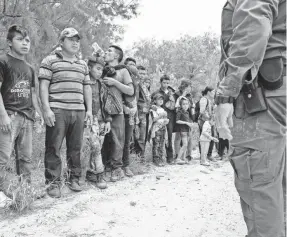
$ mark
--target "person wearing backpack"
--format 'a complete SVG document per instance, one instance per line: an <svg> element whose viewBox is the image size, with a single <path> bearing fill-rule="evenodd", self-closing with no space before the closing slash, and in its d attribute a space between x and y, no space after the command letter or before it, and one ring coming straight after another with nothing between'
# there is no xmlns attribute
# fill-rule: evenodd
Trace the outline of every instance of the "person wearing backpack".
<svg viewBox="0 0 287 237"><path fill-rule="evenodd" d="M110 133L105 136L102 152L104 164L110 168L111 168L111 181L115 182L123 178L124 176L122 168L123 166L123 155L125 140L125 120L123 108L123 102L125 99L125 95L129 96L133 96L135 92L133 82L131 78L130 73L124 65L119 65L123 58L123 51L120 47L115 45L111 45L105 53L104 59L107 65L104 70L103 75L103 82L108 86L110 91L112 91L115 96L115 99L120 102L119 105L119 111L116 111L112 116L111 129ZM127 164L124 168L126 173L126 170L130 168Z"/></svg>

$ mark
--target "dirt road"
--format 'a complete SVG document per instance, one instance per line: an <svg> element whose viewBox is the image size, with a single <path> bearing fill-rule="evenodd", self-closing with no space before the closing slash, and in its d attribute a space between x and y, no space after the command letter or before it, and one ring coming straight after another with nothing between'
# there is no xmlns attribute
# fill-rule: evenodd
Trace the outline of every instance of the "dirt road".
<svg viewBox="0 0 287 237"><path fill-rule="evenodd" d="M139 175L131 179L127 178L114 184L110 184L108 190L100 191L95 188L91 188L78 194L73 194L57 200L49 198L36 202L33 210L22 216L0 219L0 237L20 237L24 236L47 237L155 237L244 237L246 231L240 210L239 199L233 184L233 172L228 162L218 162L210 170L197 164L182 166L169 166L161 168L152 168L148 174Z"/></svg>

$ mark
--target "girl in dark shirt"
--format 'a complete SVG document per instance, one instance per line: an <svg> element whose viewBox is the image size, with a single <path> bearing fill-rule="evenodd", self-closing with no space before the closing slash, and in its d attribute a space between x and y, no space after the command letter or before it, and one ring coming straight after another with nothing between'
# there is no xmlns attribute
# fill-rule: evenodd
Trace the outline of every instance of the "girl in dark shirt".
<svg viewBox="0 0 287 237"><path fill-rule="evenodd" d="M188 143L189 135L190 130L193 125L192 122L191 113L190 115L189 109L190 105L188 99L184 97L182 97L179 102L180 106L179 110L177 111L176 118L176 123L175 130L173 131L177 132L180 138L178 142L180 143L181 140L182 144L182 145L178 153L177 160L177 164L183 164L187 163L185 158L186 156Z"/></svg>

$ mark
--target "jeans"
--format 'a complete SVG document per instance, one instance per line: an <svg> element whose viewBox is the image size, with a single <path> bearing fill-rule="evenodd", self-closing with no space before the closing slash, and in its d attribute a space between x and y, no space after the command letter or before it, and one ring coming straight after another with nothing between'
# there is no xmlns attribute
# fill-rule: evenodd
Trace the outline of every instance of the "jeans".
<svg viewBox="0 0 287 237"><path fill-rule="evenodd" d="M123 160L123 166L126 167L130 165L130 147L132 135L133 135L134 125L131 125L129 122L129 116L125 115L125 137L123 153L122 162Z"/></svg>
<svg viewBox="0 0 287 237"><path fill-rule="evenodd" d="M0 190L5 192L6 194L9 187L10 182L13 178L13 174L11 172L11 168L10 163L12 163L11 159L13 150L15 149L16 167L16 171L19 176L25 180L30 181L31 171L32 167L31 163L32 159L32 141L33 125L33 121L29 120L26 116L16 112L11 112L9 116L11 120L12 127L12 131L7 133L0 130Z"/></svg>
<svg viewBox="0 0 287 237"><path fill-rule="evenodd" d="M248 114L244 109L244 103L238 98L235 108L237 117L233 116L234 125L232 129L233 138L230 142L231 146L230 159L231 164L235 172L235 186L240 196L241 205L248 232L248 237L285 237L284 222L286 223L286 217L284 217L284 205L286 211L286 199L286 184L283 180L284 175L286 177L286 112L286 78L284 78L284 85L279 89L271 91L265 90L268 107L267 111L258 112L253 115Z"/></svg>
<svg viewBox="0 0 287 237"><path fill-rule="evenodd" d="M166 110L167 114L167 118L169 119L169 123L167 125L168 141L168 145L166 145L166 149L167 161L169 163L173 162L174 158L173 157L173 147L172 136L174 128L176 117L176 113L174 111Z"/></svg>
<svg viewBox="0 0 287 237"><path fill-rule="evenodd" d="M60 152L64 138L66 138L66 142L67 150L66 156L68 167L68 171L71 180L78 180L81 175L81 150L83 138L85 111L76 111L52 108L53 113L54 111L56 121L53 127L46 126L46 139L45 144L46 146L44 164L45 162L45 173L46 183L59 182L60 180L62 168L62 163L60 155Z"/></svg>
<svg viewBox="0 0 287 237"><path fill-rule="evenodd" d="M147 124L147 118L146 114L142 113L143 114L139 114L139 125L138 123L139 131L139 137L137 141L136 142L136 149L140 154L143 158L144 155L146 142Z"/></svg>
<svg viewBox="0 0 287 237"><path fill-rule="evenodd" d="M102 154L104 165L113 169L115 169L119 168L123 166L123 162L122 160L124 147L125 139L125 122L124 115L122 114L117 114L119 115L114 115L112 116L111 129L110 133L105 136L104 142L102 150Z"/></svg>

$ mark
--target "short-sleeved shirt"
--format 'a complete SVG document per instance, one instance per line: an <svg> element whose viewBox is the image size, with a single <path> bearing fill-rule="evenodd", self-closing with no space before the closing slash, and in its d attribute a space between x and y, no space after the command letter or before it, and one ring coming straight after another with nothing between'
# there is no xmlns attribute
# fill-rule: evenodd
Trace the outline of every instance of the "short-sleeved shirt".
<svg viewBox="0 0 287 237"><path fill-rule="evenodd" d="M90 85L89 71L86 63L82 60L76 60L73 62L65 60L60 52L56 52L56 53L49 56L44 59L41 64L39 74L39 80L46 80L50 81L49 92L49 104L51 108L57 108L69 110L85 110L84 99L84 85Z"/></svg>
<svg viewBox="0 0 287 237"><path fill-rule="evenodd" d="M1 90L1 94L3 99L4 106L7 112L18 112L26 116L28 119L33 120L34 116L34 110L32 100L32 88L35 87L35 73L33 68L26 61L16 58L9 54L5 54L0 56L0 81L2 84Z"/></svg>
<svg viewBox="0 0 287 237"><path fill-rule="evenodd" d="M125 85L132 85L132 83L133 83L130 75L127 69L124 68L116 71L116 75L114 79L115 79L121 83ZM115 96L117 100L121 102L121 113L119 114L123 114L123 94L117 87L113 86L109 87L111 91Z"/></svg>
<svg viewBox="0 0 287 237"><path fill-rule="evenodd" d="M192 119L188 110L186 111L185 111L181 109L179 109L176 114L176 121L192 122ZM188 125L184 124L178 124L176 123L174 130L174 132L188 132L190 131L190 127Z"/></svg>

